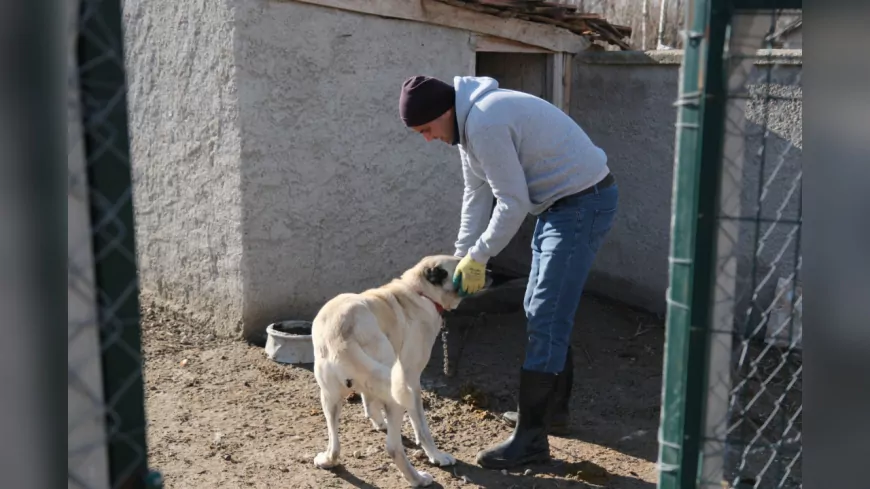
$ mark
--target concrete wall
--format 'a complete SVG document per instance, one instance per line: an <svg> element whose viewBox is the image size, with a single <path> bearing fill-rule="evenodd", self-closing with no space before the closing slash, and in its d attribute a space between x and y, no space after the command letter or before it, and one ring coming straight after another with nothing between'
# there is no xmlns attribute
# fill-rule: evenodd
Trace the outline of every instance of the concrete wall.
<svg viewBox="0 0 870 489"><path fill-rule="evenodd" d="M667 281L676 114L674 103L678 96L680 52L636 53L587 53L574 58L570 114L605 151L621 190L620 211L607 243L600 250L586 289L656 313L664 313ZM794 228L785 224L763 223L756 234L754 219L761 174L767 189L762 204L762 219L794 219L800 194L791 190L801 167L802 130L801 91L801 60L799 52L778 51L774 63L758 63L747 82L748 91L754 94L746 106L743 129L746 143L745 167L739 172L743 222L737 230L738 275L737 292L741 297L738 310L744 310L754 288L760 288L759 306L765 307L778 278L792 272L796 241L789 234ZM494 77L504 86L543 96L545 57L537 59L529 55L490 53L478 55L477 73ZM530 261L529 243L535 222L530 216L506 249L491 261L501 269L517 274L527 274ZM767 69L771 67L770 102L763 105L758 97L766 81ZM760 241L759 260L753 260L754 242ZM766 148L762 171L760 150L763 141ZM765 139L760 129L766 125L771 130ZM776 217L780 204L784 204L781 216Z"/></svg>
<svg viewBox="0 0 870 489"><path fill-rule="evenodd" d="M544 95L546 56L538 55L474 54L470 33L444 27L357 14L307 4L253 0L237 2L184 2L125 0L130 116L141 283L144 293L193 312L212 323L218 333L260 332L273 320L312 317L325 300L341 292L359 290L386 282L425 254L453 252L461 203L461 170L456 148L428 143L402 125L397 116L397 96L402 79L420 73L443 77L474 73L494 76L504 86ZM607 153L621 188L621 210L607 244L601 249L588 289L657 312L663 312L668 276L667 264L679 53L656 54L605 52L575 57L570 113ZM777 178L791 178L800 161L800 102L782 100L773 105L769 125L777 138L774 154L786 155ZM528 271L531 217L509 246L493 263L520 274ZM776 92L800 96L800 62L793 57L774 72ZM769 193L771 203L788 191L776 183ZM761 116L760 106L751 104L747 113L751 124Z"/></svg>
<svg viewBox="0 0 870 489"><path fill-rule="evenodd" d="M737 278L735 286L736 311L744 312L754 305L745 327L751 330L757 328L762 318L761 313L773 301L778 278L786 278L796 273L798 286L802 281L799 273L802 165L802 72L799 57L783 58L776 64L757 64L746 78L744 92L747 96L745 103L743 126L739 127L729 118L725 132L745 145L741 159L726 157L723 163L728 170L727 177L733 187L739 188L739 209L734 210L738 218L735 228L737 238L728 240L734 243L737 260ZM748 319L744 313L736 318L739 328Z"/></svg>
<svg viewBox="0 0 870 489"><path fill-rule="evenodd" d="M386 282L428 253L452 253L458 227L462 193L460 160L456 149L442 144L426 144L423 138L404 127L399 119L397 103L401 82L410 75L425 74L451 79L452 75L473 73L475 59L469 32L424 24L362 15L300 3L246 1L239 4L236 20L236 60L241 133L242 229L244 252L245 329L257 332L276 319L311 318L326 299L341 292L356 291Z"/></svg>
<svg viewBox="0 0 870 489"><path fill-rule="evenodd" d="M388 281L425 254L452 253L461 205L461 167L456 149L429 143L400 124L396 102L402 80L417 73L445 77L473 73L475 62L471 36L467 31L363 15L299 3L250 0L239 2L184 2L124 0L135 209L142 294L213 324L219 334L233 334L241 329L262 332L270 321L313 317L323 301L340 292L361 290Z"/></svg>
<svg viewBox="0 0 870 489"><path fill-rule="evenodd" d="M781 36L780 40L784 49L802 49L802 28L800 28L795 30Z"/></svg>
<svg viewBox="0 0 870 489"><path fill-rule="evenodd" d="M607 52L584 54L575 58L570 113L607 153L621 190L620 210L610 237L599 253L587 289L659 313L664 313L667 284L672 180L673 175L676 111L674 103L678 95L680 52L654 54ZM758 152L763 139L767 146L764 175L770 183L763 207L764 218L774 218L779 204L787 201L786 209L793 217L800 193L789 194L789 189L801 167L802 121L800 100L776 100L767 104L770 135L765 140L759 133L764 113L757 97L769 64L758 64L750 77L750 90L756 97L747 106L747 146L742 199L744 216L754 217L753 205L757 197L761 158ZM778 56L772 71L771 95L800 98L802 92L800 83L801 63L799 52ZM787 267L777 258L787 235L787 229L781 225L771 233L759 261L759 279L778 261L778 275ZM748 277L755 226L742 225L740 234L741 276ZM771 174L775 167L780 167L776 175Z"/></svg>
<svg viewBox="0 0 870 489"><path fill-rule="evenodd" d="M153 296L213 324L218 331L228 333L238 330L242 317L243 294L241 269L242 239L240 228L242 209L242 192L240 182L240 146L237 91L233 49L233 14L227 1L124 0L124 13L129 113L140 284L144 296Z"/></svg>

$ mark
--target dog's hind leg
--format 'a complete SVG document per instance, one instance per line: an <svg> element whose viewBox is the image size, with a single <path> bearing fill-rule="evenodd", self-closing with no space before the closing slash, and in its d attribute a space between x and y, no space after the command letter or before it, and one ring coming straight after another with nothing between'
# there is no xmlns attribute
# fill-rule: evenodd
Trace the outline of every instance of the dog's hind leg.
<svg viewBox="0 0 870 489"><path fill-rule="evenodd" d="M388 428L387 432L386 451L406 480L413 487L422 487L429 486L433 481L432 476L425 472L419 472L410 464L401 441L401 434L404 410L400 405L393 403L387 403L385 407Z"/></svg>
<svg viewBox="0 0 870 489"><path fill-rule="evenodd" d="M438 450L434 442L425 417L424 409L422 403L421 390L419 388L413 389L413 395L412 404L409 410L409 415L415 434L417 440L417 444L421 446L429 459L431 463L441 466L447 466L455 464L455 458L449 454Z"/></svg>
<svg viewBox="0 0 870 489"><path fill-rule="evenodd" d="M338 429L339 419L342 404L341 397L330 393L327 389L321 389L321 401L322 407L326 421L328 433L328 444L325 452L318 453L314 459L314 463L317 467L325 469L331 468L337 465L339 461L340 451L340 446Z"/></svg>
<svg viewBox="0 0 870 489"><path fill-rule="evenodd" d="M386 432L387 430L387 425L383 413L384 405L379 399L375 399L365 394L361 394L365 415L370 420L377 431Z"/></svg>

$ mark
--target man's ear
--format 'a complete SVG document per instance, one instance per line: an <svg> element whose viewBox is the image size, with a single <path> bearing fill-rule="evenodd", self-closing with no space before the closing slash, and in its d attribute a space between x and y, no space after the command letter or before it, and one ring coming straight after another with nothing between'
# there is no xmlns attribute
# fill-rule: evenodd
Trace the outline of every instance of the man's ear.
<svg viewBox="0 0 870 489"><path fill-rule="evenodd" d="M448 272L440 266L435 267L428 267L424 269L424 275L427 281L437 286L441 286L446 278L448 277Z"/></svg>

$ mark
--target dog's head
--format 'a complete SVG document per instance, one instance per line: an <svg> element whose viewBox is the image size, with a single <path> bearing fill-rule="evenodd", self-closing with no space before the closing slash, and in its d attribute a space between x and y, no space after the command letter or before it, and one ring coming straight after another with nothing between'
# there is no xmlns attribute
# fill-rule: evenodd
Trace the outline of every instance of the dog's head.
<svg viewBox="0 0 870 489"><path fill-rule="evenodd" d="M446 310L452 310L458 307L462 299L454 287L453 278L455 270L461 259L450 255L434 255L425 257L413 267L403 274L403 278L410 281L424 294L431 299L437 301ZM491 280L487 277L486 284L488 285Z"/></svg>

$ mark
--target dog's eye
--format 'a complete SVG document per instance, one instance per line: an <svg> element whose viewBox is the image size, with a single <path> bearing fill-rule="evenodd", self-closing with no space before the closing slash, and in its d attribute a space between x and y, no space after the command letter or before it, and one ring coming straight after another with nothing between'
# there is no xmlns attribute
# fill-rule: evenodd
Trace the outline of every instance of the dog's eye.
<svg viewBox="0 0 870 489"><path fill-rule="evenodd" d="M425 274L426 280L435 285L441 285L448 276L448 272L439 266L425 269Z"/></svg>

